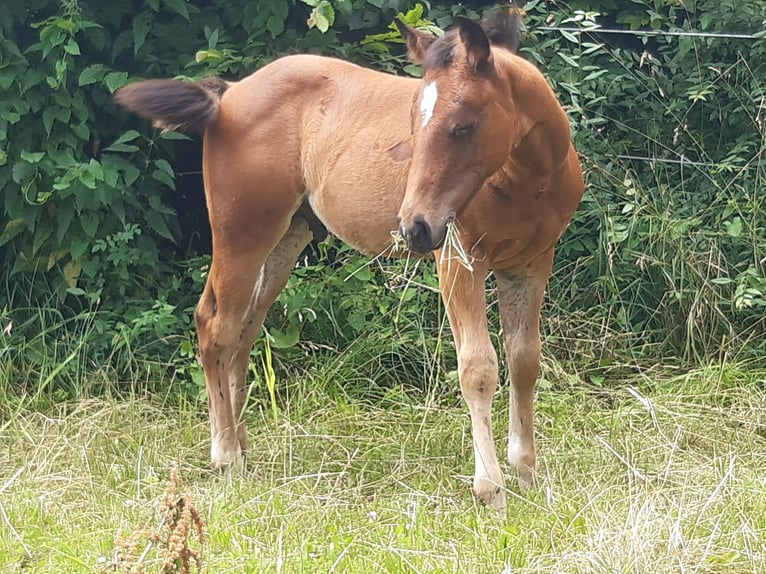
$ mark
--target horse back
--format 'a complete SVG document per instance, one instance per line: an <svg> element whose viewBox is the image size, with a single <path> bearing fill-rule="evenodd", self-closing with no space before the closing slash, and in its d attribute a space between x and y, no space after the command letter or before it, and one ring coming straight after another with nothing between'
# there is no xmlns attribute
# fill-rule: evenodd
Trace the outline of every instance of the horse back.
<svg viewBox="0 0 766 574"><path fill-rule="evenodd" d="M208 127L205 136L205 169L212 188L230 173L240 173L236 185L245 180L252 188L251 193L290 195L298 203L305 197L327 228L360 251L376 254L390 243L390 231L396 228L396 212L404 191L407 164L391 151L410 138L410 107L419 81L375 72L338 59L307 55L296 55L279 59L237 83L232 83L222 97L217 121ZM277 172L282 174L279 191L259 188L259 182L274 181ZM359 220L368 222L368 226L359 226Z"/></svg>

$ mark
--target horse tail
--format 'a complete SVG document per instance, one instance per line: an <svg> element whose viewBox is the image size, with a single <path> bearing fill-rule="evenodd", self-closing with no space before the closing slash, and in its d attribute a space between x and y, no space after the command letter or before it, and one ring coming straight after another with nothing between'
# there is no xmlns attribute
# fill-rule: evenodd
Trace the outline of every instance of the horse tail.
<svg viewBox="0 0 766 574"><path fill-rule="evenodd" d="M230 85L225 80L212 76L196 82L188 82L166 79L154 79L131 84L120 89L114 95L114 99L121 107L142 117L153 120L154 125L164 131L178 131L191 134L201 134L207 126L217 120L222 95Z"/></svg>

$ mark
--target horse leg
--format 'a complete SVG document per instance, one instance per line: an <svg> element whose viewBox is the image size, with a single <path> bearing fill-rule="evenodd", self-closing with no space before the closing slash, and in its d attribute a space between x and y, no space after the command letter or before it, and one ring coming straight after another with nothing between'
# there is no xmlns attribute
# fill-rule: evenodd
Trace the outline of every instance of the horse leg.
<svg viewBox="0 0 766 574"><path fill-rule="evenodd" d="M311 241L312 233L306 220L295 216L287 232L272 251L259 273L252 294L249 307L244 318L237 348L229 369L229 377L230 395L233 419L236 425L239 448L243 454L246 449L246 426L241 418L246 396L246 383L250 353L255 339L260 331L268 310L287 282L297 259L307 244Z"/></svg>
<svg viewBox="0 0 766 574"><path fill-rule="evenodd" d="M235 365L234 360L241 347L249 318L249 310L262 268L273 250L288 231L293 214L300 204L299 188L290 180L272 172L271 177L255 173L242 184L241 172L236 172L237 178L231 178L221 167L227 165L217 157L202 165L207 167L206 189L216 190L207 194L213 240L213 258L206 285L195 312L200 357L205 375L211 431L211 462L215 468L225 467L243 454L239 434L239 415L232 406L240 402L231 386L237 389L243 384L244 376L230 378L230 371L242 372L241 360ZM261 181L261 190L281 190L281 193L253 192L251 181Z"/></svg>
<svg viewBox="0 0 766 574"><path fill-rule="evenodd" d="M473 491L478 499L498 510L503 510L506 504L502 473L499 465L492 431L492 400L498 384L498 365L497 356L489 336L486 313L486 297L484 279L487 268L476 268L472 273L452 260L437 264L441 292L447 312L457 351L459 380L463 397L467 405L471 419L475 464ZM437 252L437 262L441 258Z"/></svg>
<svg viewBox="0 0 766 574"><path fill-rule="evenodd" d="M533 411L534 389L539 372L541 347L539 321L546 283L552 266L553 250L538 259L533 268L527 269L523 275L495 271L500 315L504 336L504 344L510 380L509 428L508 441L508 462L517 472L521 490L526 490L534 484L536 459L534 436Z"/></svg>

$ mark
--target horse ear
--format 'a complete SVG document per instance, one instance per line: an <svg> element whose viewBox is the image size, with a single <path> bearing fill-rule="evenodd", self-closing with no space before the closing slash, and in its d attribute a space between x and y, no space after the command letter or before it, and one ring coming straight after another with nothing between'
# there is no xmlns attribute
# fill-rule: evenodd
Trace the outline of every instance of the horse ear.
<svg viewBox="0 0 766 574"><path fill-rule="evenodd" d="M428 49L431 45L437 39L434 35L414 29L406 24L397 17L394 22L405 41L407 47L409 59L418 65L422 62Z"/></svg>
<svg viewBox="0 0 766 574"><path fill-rule="evenodd" d="M481 26L477 23L469 19L458 15L459 37L465 49L469 65L476 71L483 71L491 61L490 42L488 36Z"/></svg>
<svg viewBox="0 0 766 574"><path fill-rule="evenodd" d="M512 8L502 7L494 8L482 21L481 25L488 37L491 45L501 46L513 53L517 53L519 48L520 43L521 27L524 14L523 5L527 2L524 0L512 0Z"/></svg>

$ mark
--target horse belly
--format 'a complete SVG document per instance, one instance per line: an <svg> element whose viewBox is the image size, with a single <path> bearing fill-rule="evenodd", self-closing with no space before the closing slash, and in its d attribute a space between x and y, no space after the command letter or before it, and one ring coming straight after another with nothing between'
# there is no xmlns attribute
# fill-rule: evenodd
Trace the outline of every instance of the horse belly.
<svg viewBox="0 0 766 574"><path fill-rule="evenodd" d="M393 168L384 176L372 172L360 163L353 174L342 170L336 175L332 175L315 187L308 190L309 201L313 210L329 231L354 248L368 255L376 255L389 250L393 243L392 232L398 228L396 217L404 194L406 173L403 168Z"/></svg>

